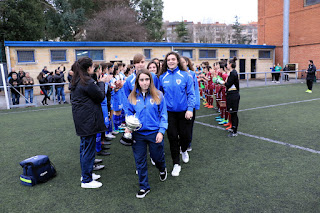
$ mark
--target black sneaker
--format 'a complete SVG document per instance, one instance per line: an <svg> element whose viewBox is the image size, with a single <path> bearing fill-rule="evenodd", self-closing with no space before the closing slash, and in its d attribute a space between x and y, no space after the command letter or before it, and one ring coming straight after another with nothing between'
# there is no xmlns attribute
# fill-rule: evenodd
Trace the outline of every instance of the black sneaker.
<svg viewBox="0 0 320 213"><path fill-rule="evenodd" d="M101 159L95 159L94 164L98 164L103 162L103 160Z"/></svg>
<svg viewBox="0 0 320 213"><path fill-rule="evenodd" d="M106 152L102 150L101 151L96 153L98 156L107 156L111 154L108 152Z"/></svg>
<svg viewBox="0 0 320 213"><path fill-rule="evenodd" d="M160 177L160 181L165 181L167 178L167 170L166 167L164 172L160 172L159 177Z"/></svg>
<svg viewBox="0 0 320 213"><path fill-rule="evenodd" d="M102 150L106 150L110 149L110 147L105 145L103 145L101 146Z"/></svg>
<svg viewBox="0 0 320 213"><path fill-rule="evenodd" d="M234 137L238 136L238 133L230 132L228 135L228 137Z"/></svg>
<svg viewBox="0 0 320 213"><path fill-rule="evenodd" d="M150 189L145 190L141 189L136 195L137 198L144 198L146 195L147 194L150 192Z"/></svg>

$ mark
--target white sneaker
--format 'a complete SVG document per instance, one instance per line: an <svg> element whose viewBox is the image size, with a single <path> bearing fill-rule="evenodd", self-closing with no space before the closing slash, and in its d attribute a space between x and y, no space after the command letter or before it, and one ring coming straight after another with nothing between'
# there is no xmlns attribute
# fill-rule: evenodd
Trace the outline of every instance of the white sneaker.
<svg viewBox="0 0 320 213"><path fill-rule="evenodd" d="M101 178L101 175L98 175L94 173L92 173L92 178L93 180L97 180ZM83 179L82 175L80 180L82 181Z"/></svg>
<svg viewBox="0 0 320 213"><path fill-rule="evenodd" d="M155 165L155 163L151 157L150 159L151 163L154 167Z"/></svg>
<svg viewBox="0 0 320 213"><path fill-rule="evenodd" d="M81 183L81 187L84 188L100 188L102 185L102 183L94 180L90 181L92 182L86 183Z"/></svg>
<svg viewBox="0 0 320 213"><path fill-rule="evenodd" d="M174 164L174 166L172 172L172 176L179 176L179 174L181 170L181 166L178 164Z"/></svg>
<svg viewBox="0 0 320 213"><path fill-rule="evenodd" d="M187 150L188 152L192 151L192 147L188 147Z"/></svg>
<svg viewBox="0 0 320 213"><path fill-rule="evenodd" d="M105 133L105 137L111 139L113 139L117 137L115 136L110 133L106 134Z"/></svg>
<svg viewBox="0 0 320 213"><path fill-rule="evenodd" d="M113 131L111 132L114 136L115 135L119 134L119 131Z"/></svg>
<svg viewBox="0 0 320 213"><path fill-rule="evenodd" d="M187 151L183 152L182 153L182 159L184 163L188 163L189 161L189 156Z"/></svg>

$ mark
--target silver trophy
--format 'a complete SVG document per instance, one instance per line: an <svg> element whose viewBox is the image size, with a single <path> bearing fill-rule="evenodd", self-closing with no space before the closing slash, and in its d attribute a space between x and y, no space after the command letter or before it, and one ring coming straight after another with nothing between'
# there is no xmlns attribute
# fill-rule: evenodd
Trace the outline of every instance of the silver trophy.
<svg viewBox="0 0 320 213"><path fill-rule="evenodd" d="M136 115L130 115L132 116L127 116L125 117L126 127L127 128L131 131L135 131L139 130L142 126L142 125L139 120L139 119L134 116ZM132 146L134 142L132 139L132 134L130 133L124 133L120 140L120 143L126 146Z"/></svg>

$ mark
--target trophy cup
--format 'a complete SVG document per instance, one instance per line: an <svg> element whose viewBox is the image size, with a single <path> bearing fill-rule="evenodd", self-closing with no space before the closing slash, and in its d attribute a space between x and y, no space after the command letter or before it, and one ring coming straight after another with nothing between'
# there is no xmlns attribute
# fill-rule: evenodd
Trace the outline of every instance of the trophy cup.
<svg viewBox="0 0 320 213"><path fill-rule="evenodd" d="M135 131L139 130L142 126L142 125L139 120L139 119L134 116L136 115L132 115L130 116L126 116L125 118L126 124L126 128L127 128L131 131ZM126 146L132 146L134 142L132 138L132 134L130 133L124 133L120 140L120 143Z"/></svg>

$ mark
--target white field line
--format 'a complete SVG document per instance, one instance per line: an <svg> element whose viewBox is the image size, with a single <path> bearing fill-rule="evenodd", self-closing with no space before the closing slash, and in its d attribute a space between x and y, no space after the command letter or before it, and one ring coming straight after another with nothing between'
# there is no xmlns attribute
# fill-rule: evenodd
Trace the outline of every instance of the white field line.
<svg viewBox="0 0 320 213"><path fill-rule="evenodd" d="M287 143L271 139L263 137L253 135L241 132L238 131L238 134L253 138L258 139L269 142L285 146L292 148L298 149L306 151L313 153L320 154L320 151L315 150L308 148ZM205 126L222 130L226 131L225 130L223 127L211 125L209 124L197 121L194 122L196 123Z"/></svg>
<svg viewBox="0 0 320 213"><path fill-rule="evenodd" d="M238 112L248 111L252 110L261 109L269 108L273 107L282 106L293 104L309 102L314 101L320 100L320 98L316 98L314 99L304 100L300 101L290 102L278 104L263 106L259 107L251 108L240 110ZM197 118L208 117L216 115L218 115L221 113L215 113L211 114L198 116L195 117Z"/></svg>
<svg viewBox="0 0 320 213"><path fill-rule="evenodd" d="M53 110L58 109L71 108L71 106L67 106L63 107L59 107L51 108L46 108L31 110L17 111L9 112L1 113L0 111L0 115L13 114L22 113L35 112L42 111Z"/></svg>

